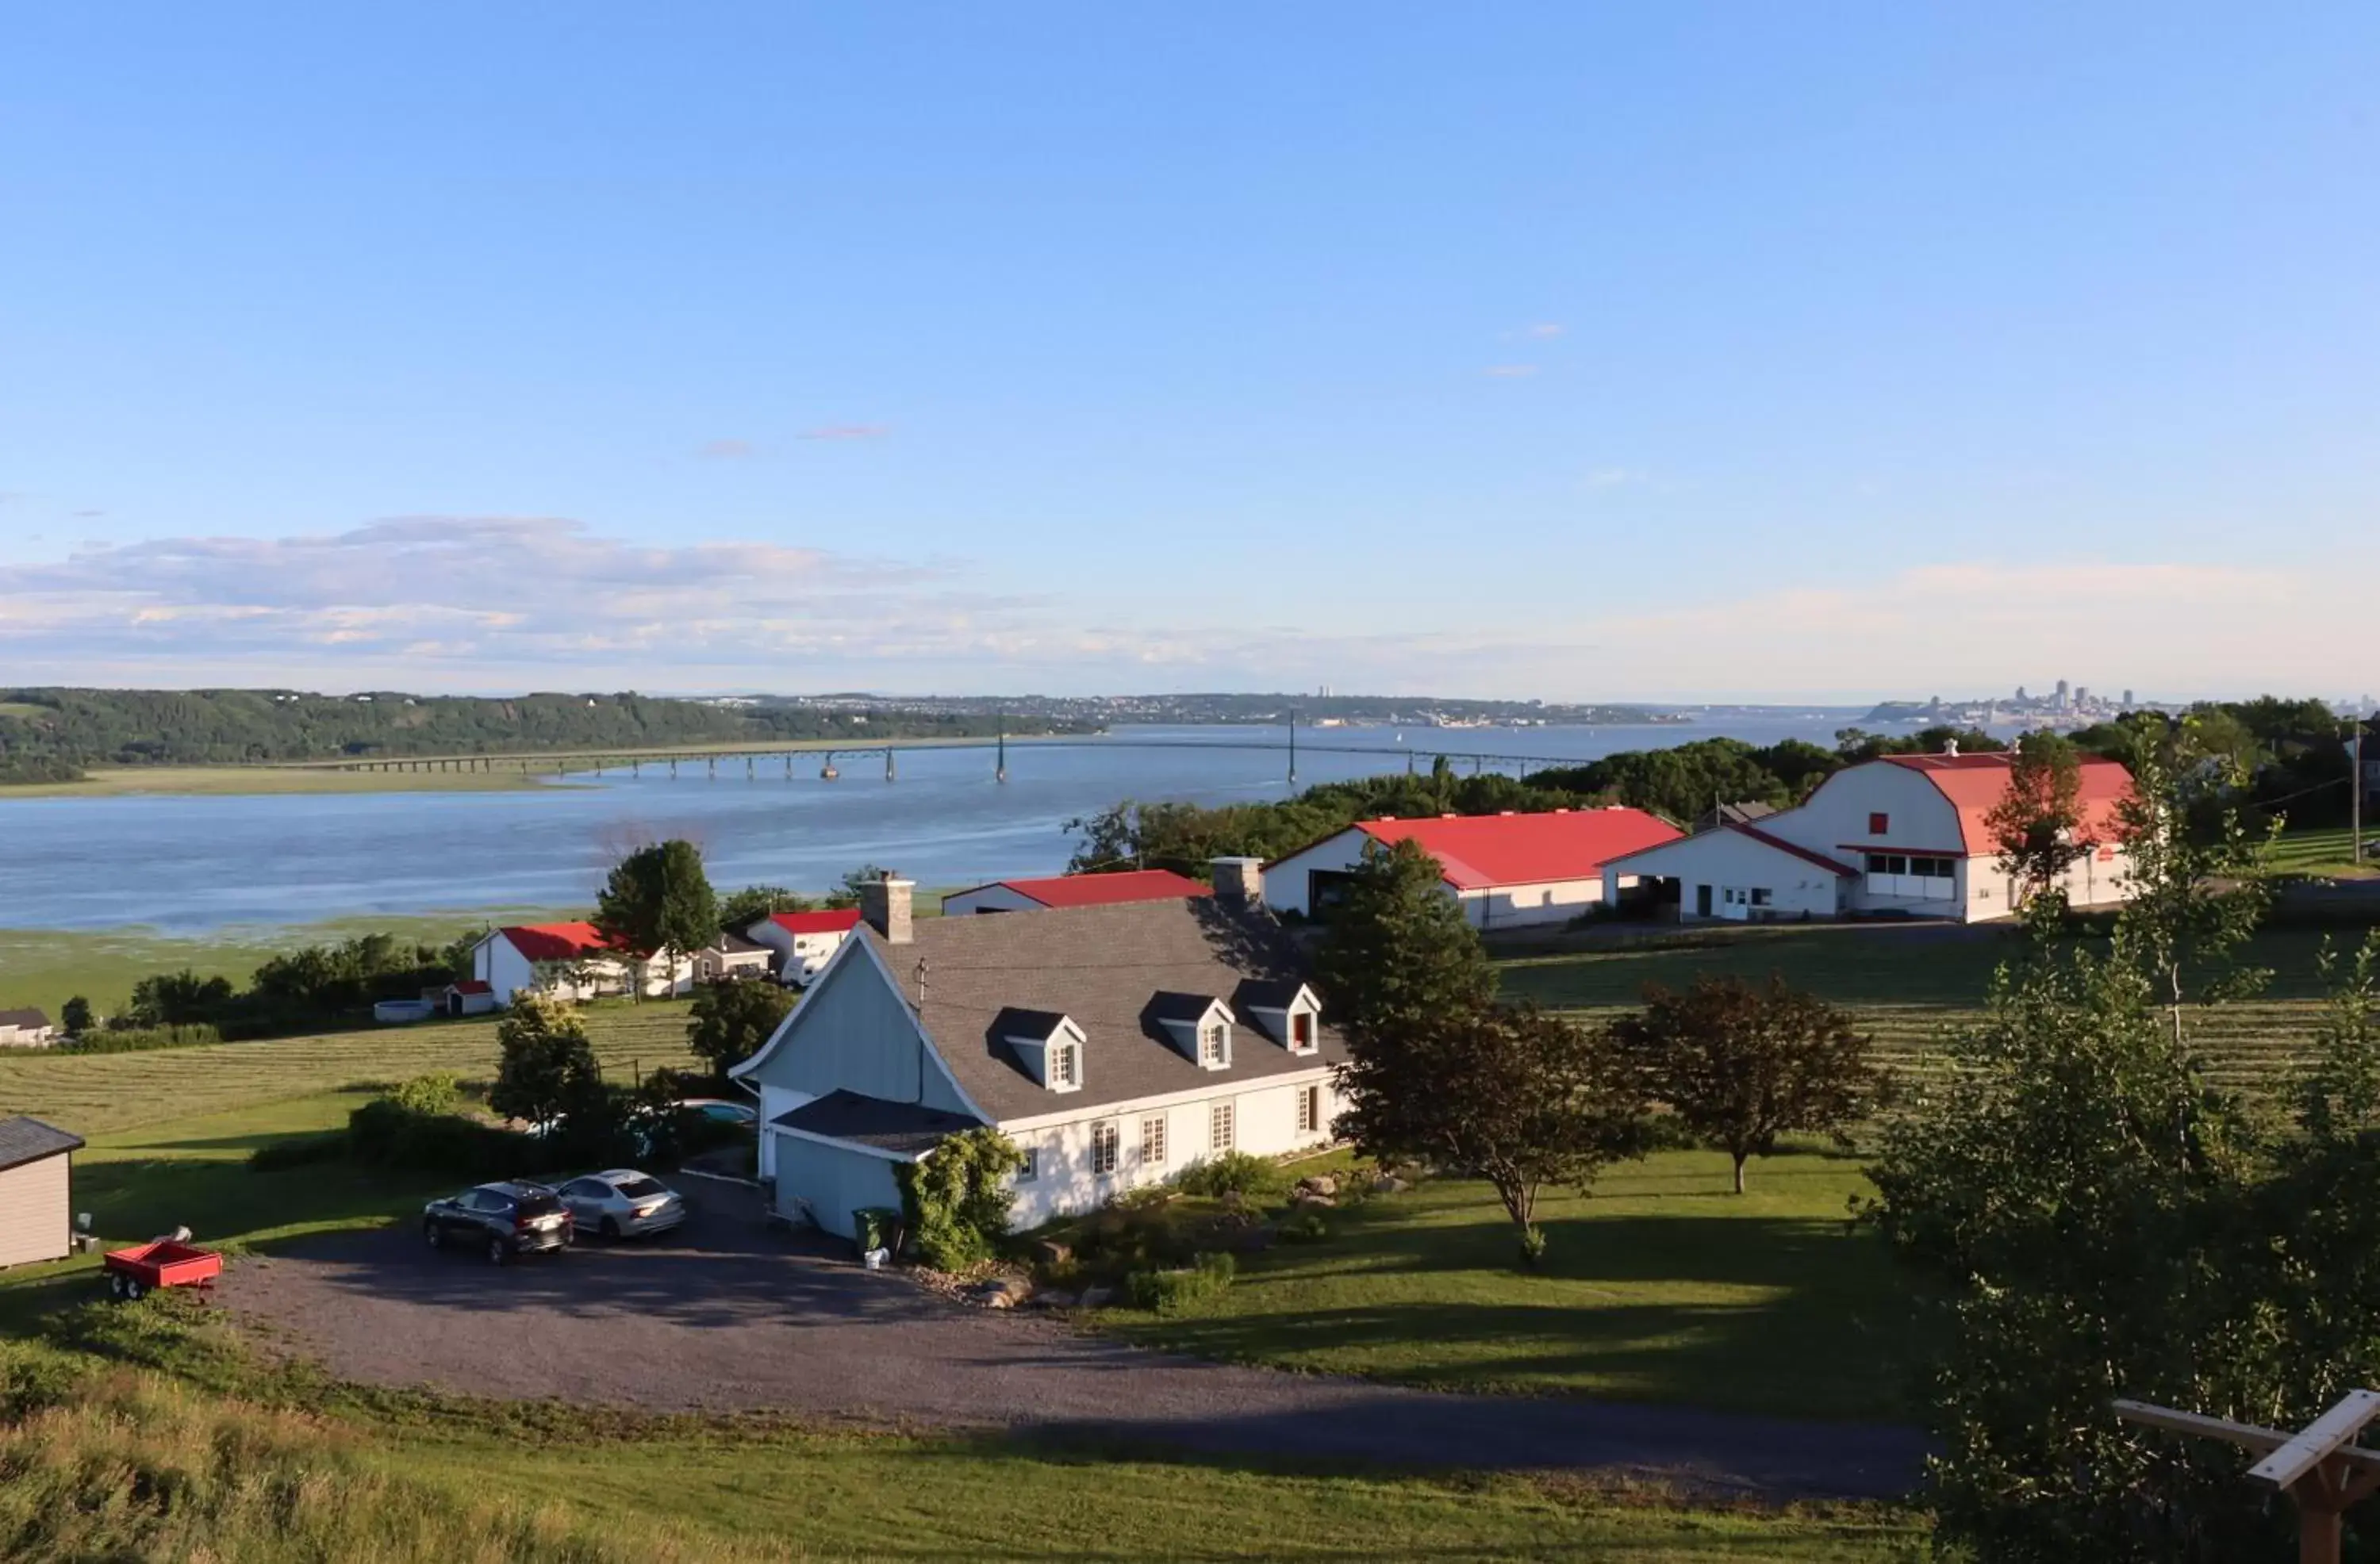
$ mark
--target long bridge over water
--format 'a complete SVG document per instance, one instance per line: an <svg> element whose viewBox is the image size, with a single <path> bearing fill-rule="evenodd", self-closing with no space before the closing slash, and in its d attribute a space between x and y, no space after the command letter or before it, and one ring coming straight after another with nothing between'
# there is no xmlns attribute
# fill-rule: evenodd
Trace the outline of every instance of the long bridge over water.
<svg viewBox="0 0 2380 1564"><path fill-rule="evenodd" d="M532 776L601 775L623 770L638 777L648 766L674 777L694 773L715 781L723 760L731 776L739 758L747 781L776 770L781 760L784 781L795 780L797 760L818 759L820 780L837 781L843 772L835 761L881 758L884 781L897 781L897 755L905 751L990 750L995 781L1008 780L1011 749L1020 754L1062 748L1256 752L1281 755L1289 783L1297 782L1298 743L1293 734L1285 741L1064 737L892 740L857 744L798 741L713 750L619 747L565 753L413 757L374 757L298 763L295 768L354 772L512 771ZM1454 768L1468 765L1472 772L1582 765L1581 757L1528 755L1458 749L1430 744L1356 745L1304 745L1305 753L1402 758L1409 772L1442 758Z"/></svg>

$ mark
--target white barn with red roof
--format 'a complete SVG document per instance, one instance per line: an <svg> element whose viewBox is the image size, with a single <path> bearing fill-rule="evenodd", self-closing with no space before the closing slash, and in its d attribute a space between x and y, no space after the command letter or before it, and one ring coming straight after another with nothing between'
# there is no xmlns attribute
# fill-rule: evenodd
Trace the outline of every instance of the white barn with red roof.
<svg viewBox="0 0 2380 1564"><path fill-rule="evenodd" d="M862 918L857 908L818 911L774 913L747 927L744 937L773 952L773 964L778 980L786 987L803 988L827 964Z"/></svg>
<svg viewBox="0 0 2380 1564"><path fill-rule="evenodd" d="M572 1000L639 992L646 998L666 997L691 991L694 964L688 955L665 964L654 953L635 953L615 949L592 925L583 920L500 927L488 932L472 949L473 981L486 984L497 1005L510 1005L516 994L525 990Z"/></svg>
<svg viewBox="0 0 2380 1564"><path fill-rule="evenodd" d="M945 896L941 906L944 916L1169 900L1210 894L1210 886L1167 869L1138 870L1000 880Z"/></svg>
<svg viewBox="0 0 2380 1564"><path fill-rule="evenodd" d="M1804 804L1748 824L1732 824L1632 853L1612 866L1627 875L1676 883L1680 919L1742 921L1891 915L1978 921L2015 912L2017 890L1985 818L2009 790L2010 754L1893 756L1843 769L1826 779ZM2129 771L2117 762L2089 758L2081 763L2082 843L2086 850L2065 877L2068 900L2076 906L2107 905L2126 899L2129 857L2122 844L2119 812L2132 785Z"/></svg>
<svg viewBox="0 0 2380 1564"><path fill-rule="evenodd" d="M1568 922L1635 884L1635 874L1608 875L1605 866L1616 859L1683 836L1677 828L1639 808L1614 807L1415 819L1385 818L1362 821L1264 867L1264 900L1277 910L1312 916L1325 912L1368 847L1412 840L1439 861L1448 893L1458 900L1473 927L1488 929Z"/></svg>

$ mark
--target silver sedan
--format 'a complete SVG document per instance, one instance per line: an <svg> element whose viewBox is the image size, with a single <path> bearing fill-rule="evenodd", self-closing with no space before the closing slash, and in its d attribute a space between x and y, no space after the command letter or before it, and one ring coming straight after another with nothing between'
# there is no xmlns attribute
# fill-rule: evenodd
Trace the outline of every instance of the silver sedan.
<svg viewBox="0 0 2380 1564"><path fill-rule="evenodd" d="M581 1233L595 1232L609 1240L662 1232L679 1225L686 1216L683 1197L648 1174L631 1170L614 1170L576 1178L561 1185L557 1192Z"/></svg>

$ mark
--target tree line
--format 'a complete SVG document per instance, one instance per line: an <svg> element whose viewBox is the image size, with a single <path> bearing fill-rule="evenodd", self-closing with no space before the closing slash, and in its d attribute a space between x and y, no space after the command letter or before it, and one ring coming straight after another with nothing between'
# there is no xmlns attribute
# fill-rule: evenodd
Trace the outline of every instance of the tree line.
<svg viewBox="0 0 2380 1564"><path fill-rule="evenodd" d="M1200 877L1216 855L1280 858L1367 818L1408 818L1620 805L1642 808L1684 827L1719 804L1757 803L1783 809L1802 801L1828 777L1847 766L1897 754L1938 753L1954 742L1963 753L2006 752L2010 745L1979 730L1942 725L1899 736L1840 729L1833 749L1795 738L1762 746L1725 736L1701 739L1666 748L1626 751L1578 765L1534 770L1517 778L1498 774L1463 775L1442 756L1427 771L1315 785L1286 800L1215 805L1129 800L1066 824L1077 843L1068 872L1109 872L1157 867ZM2320 701L2264 697L2252 701L2205 703L2179 715L2140 712L2064 735L2027 735L2041 742L2061 741L2071 755L2125 759L2143 727L2169 734L2189 726L2194 746L2228 765L2250 818L2260 824L2284 818L2298 825L2333 824L2347 818L2351 768L2347 724Z"/></svg>
<svg viewBox="0 0 2380 1564"><path fill-rule="evenodd" d="M997 713L915 710L890 703L880 709L847 710L771 702L731 706L626 693L545 693L503 698L411 695L397 691L339 697L291 691L225 689L164 691L43 687L0 689L0 782L70 782L92 766L212 765L778 743L838 738L858 743L897 738L990 736L1002 721ZM1077 730L1084 722L1009 722L1012 733Z"/></svg>

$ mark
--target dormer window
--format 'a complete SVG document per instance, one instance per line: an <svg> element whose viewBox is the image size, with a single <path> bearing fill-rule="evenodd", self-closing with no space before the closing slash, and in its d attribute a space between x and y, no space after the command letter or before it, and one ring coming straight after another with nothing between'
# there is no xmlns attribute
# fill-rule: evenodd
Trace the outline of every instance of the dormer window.
<svg viewBox="0 0 2380 1564"><path fill-rule="evenodd" d="M1075 1092L1083 1086L1085 1034L1068 1016L1053 1012L1014 1010L1002 1012L995 1023L996 1035L1004 1040L1021 1068L1050 1092Z"/></svg>
<svg viewBox="0 0 2380 1564"><path fill-rule="evenodd" d="M1315 1051L1315 1017L1311 1012L1302 1009L1292 1012L1290 1023L1291 1029L1290 1049L1293 1053L1304 1054Z"/></svg>
<svg viewBox="0 0 2380 1564"><path fill-rule="evenodd" d="M1293 1055L1312 1055L1318 1051L1320 1002L1310 987L1293 978L1275 980L1250 980L1242 984L1232 999L1235 1014L1249 1021L1267 1037Z"/></svg>
<svg viewBox="0 0 2380 1564"><path fill-rule="evenodd" d="M1232 1066L1233 1029L1237 1018L1230 1005L1211 995L1160 991L1145 1015L1184 1059L1204 1070L1225 1070Z"/></svg>
<svg viewBox="0 0 2380 1564"><path fill-rule="evenodd" d="M1229 1035L1227 1026L1219 1021L1210 1021L1201 1025L1199 1033L1199 1062L1204 1068L1220 1069L1228 1065Z"/></svg>

